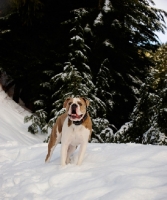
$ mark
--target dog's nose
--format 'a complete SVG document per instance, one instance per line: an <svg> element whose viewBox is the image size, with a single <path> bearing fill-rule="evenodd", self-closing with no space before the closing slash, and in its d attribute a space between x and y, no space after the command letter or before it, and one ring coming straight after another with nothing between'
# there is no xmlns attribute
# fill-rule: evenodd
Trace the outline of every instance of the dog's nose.
<svg viewBox="0 0 167 200"><path fill-rule="evenodd" d="M72 114L75 114L76 112L77 104L72 104L71 108L72 110Z"/></svg>
<svg viewBox="0 0 167 200"><path fill-rule="evenodd" d="M77 104L72 104L72 109L76 109L77 108Z"/></svg>

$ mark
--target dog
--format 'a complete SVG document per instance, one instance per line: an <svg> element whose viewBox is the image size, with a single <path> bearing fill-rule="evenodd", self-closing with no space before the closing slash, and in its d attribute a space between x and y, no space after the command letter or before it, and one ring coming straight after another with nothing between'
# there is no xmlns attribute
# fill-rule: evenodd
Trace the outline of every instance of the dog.
<svg viewBox="0 0 167 200"><path fill-rule="evenodd" d="M46 157L45 162L49 162L51 158L53 152L57 144L61 141L61 165L64 166L69 163L70 163L70 157L79 145L80 145L79 153L78 158L77 165L81 165L83 160L86 149L88 142L91 137L92 129L92 123L91 118L88 113L87 110L88 105L89 107L89 100L79 97L81 98L67 98L64 103L62 107L66 108L66 112L58 117L53 127L48 145L48 153Z"/></svg>

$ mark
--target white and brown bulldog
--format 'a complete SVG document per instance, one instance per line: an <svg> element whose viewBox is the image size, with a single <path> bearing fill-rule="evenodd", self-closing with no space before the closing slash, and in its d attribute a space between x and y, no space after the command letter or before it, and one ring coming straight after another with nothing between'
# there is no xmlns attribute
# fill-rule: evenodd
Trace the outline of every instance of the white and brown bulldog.
<svg viewBox="0 0 167 200"><path fill-rule="evenodd" d="M69 98L65 100L63 107L66 108L66 112L57 118L55 125L53 127L48 145L48 153L46 157L45 162L49 162L55 147L61 140L61 165L63 166L69 163L70 161L70 157L72 154L76 149L78 145L80 145L79 154L78 158L77 165L81 165L81 164L83 160L87 145L91 135L92 131L92 124L91 119L87 111L87 107L89 106L89 101L83 98Z"/></svg>

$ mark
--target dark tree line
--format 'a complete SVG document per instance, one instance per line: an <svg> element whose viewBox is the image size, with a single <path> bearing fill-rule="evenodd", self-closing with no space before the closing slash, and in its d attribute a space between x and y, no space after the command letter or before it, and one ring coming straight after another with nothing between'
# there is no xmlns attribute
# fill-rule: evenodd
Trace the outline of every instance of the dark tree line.
<svg viewBox="0 0 167 200"><path fill-rule="evenodd" d="M147 52L156 50L160 46L155 31L163 31L165 27L164 22L164 16L167 14L162 10L151 7L155 3L150 0L144 0L136 1L132 0L122 1L107 0L79 1L75 0L71 1L39 0L30 1L26 0L17 0L10 4L1 15L0 22L0 44L1 48L0 57L0 66L1 72L6 72L11 81L8 82L15 84L14 100L17 102L19 98L22 98L26 105L30 107L35 114L30 118L35 121L30 128L30 132L36 132L39 125L43 131L46 131L48 122L50 126L59 113L64 98L69 95L82 95L90 99L91 103L90 111L94 122L94 137L96 141L112 141L114 132L123 124L129 120L130 115L140 96L140 89L150 69L150 66L154 67L155 61L150 57L146 56ZM102 124L102 128L98 128L98 124Z"/></svg>

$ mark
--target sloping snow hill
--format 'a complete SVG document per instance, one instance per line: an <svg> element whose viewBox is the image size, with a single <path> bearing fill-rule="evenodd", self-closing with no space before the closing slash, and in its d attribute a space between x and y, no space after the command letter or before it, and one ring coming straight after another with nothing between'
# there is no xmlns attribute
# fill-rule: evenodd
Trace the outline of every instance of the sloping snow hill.
<svg viewBox="0 0 167 200"><path fill-rule="evenodd" d="M29 123L25 124L24 123L24 117L28 115L30 115L30 113L16 103L2 90L1 85L0 86L0 143L11 142L13 143L14 142L22 144L31 144L29 145L35 144L41 142L44 137L38 134L36 136L27 132Z"/></svg>
<svg viewBox="0 0 167 200"><path fill-rule="evenodd" d="M93 200L97 199L106 200L166 200L167 198L167 146L159 146L128 144L89 144L87 150L83 164L79 167L75 165L77 157L77 153L74 154L69 165L63 168L60 165L60 144L55 148L51 162L45 165L44 161L47 151L47 144L42 143L42 138L37 135L32 135L27 132L27 124L23 124L23 118L27 113L10 99L6 97L4 92L0 90L0 199L7 200L72 200Z"/></svg>

